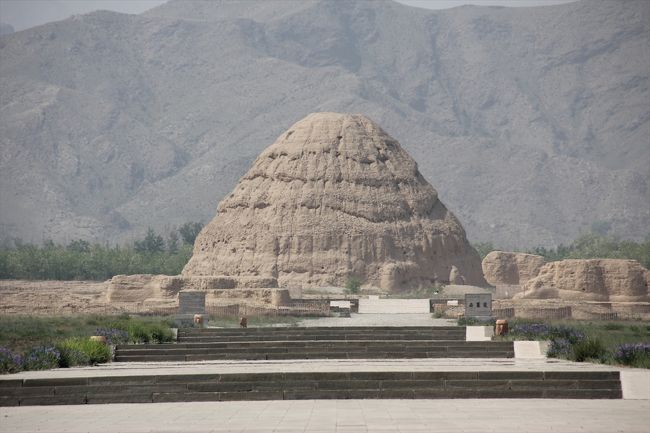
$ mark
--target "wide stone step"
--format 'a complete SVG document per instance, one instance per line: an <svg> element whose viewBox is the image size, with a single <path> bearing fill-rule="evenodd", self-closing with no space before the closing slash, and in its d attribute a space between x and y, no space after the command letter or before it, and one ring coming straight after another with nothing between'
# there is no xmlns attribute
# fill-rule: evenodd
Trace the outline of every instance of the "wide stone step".
<svg viewBox="0 0 650 433"><path fill-rule="evenodd" d="M459 326L351 326L339 327L333 326L311 327L295 327L274 327L228 328L183 328L179 330L181 332L202 334L215 332L220 333L244 333L248 334L255 333L267 333L293 331L320 331L333 332L360 331L364 332L369 331L447 331L462 330L464 333L465 327Z"/></svg>
<svg viewBox="0 0 650 433"><path fill-rule="evenodd" d="M242 341L278 341L282 340L286 341L299 340L359 340L371 337L367 334L340 334L336 335L316 334L284 334L282 335L241 336L193 336L189 337L180 335L178 337L178 342L219 342ZM465 335L453 334L425 335L396 334L388 335L382 334L372 335L372 339L383 340L452 340L461 341L465 340Z"/></svg>
<svg viewBox="0 0 650 433"><path fill-rule="evenodd" d="M132 344L120 345L116 347L118 351L127 350L153 350L158 351L188 349L242 349L276 347L299 348L308 348L312 347L327 348L366 347L385 347L389 346L416 347L455 347L484 349L488 350L495 347L512 347L514 342L506 341L467 341L445 340L345 340L299 340L283 341L244 341L222 342L178 343L152 344Z"/></svg>
<svg viewBox="0 0 650 433"><path fill-rule="evenodd" d="M113 376L78 378L0 380L0 406L67 404L208 401L306 399L395 398L552 398L613 399L622 397L619 373L615 371L512 371L448 372L437 371L433 372L342 372L282 373L203 374L189 375Z"/></svg>
<svg viewBox="0 0 650 433"><path fill-rule="evenodd" d="M514 357L514 346L512 342L424 341L375 341L371 340L349 341L287 341L220 343L191 343L148 345L121 345L116 348L115 361L120 362L188 361L211 360L260 360L283 359L371 359L394 358L510 358Z"/></svg>
<svg viewBox="0 0 650 433"><path fill-rule="evenodd" d="M319 336L330 336L334 337L338 336L363 335L378 338L385 335L392 336L422 335L431 338L436 336L457 335L461 337L465 335L465 331L439 331L435 332L427 331L398 331L366 332L362 331L334 332L321 331L313 332L300 332L296 331L290 332L258 333L221 333L217 332L207 333L187 333L182 331L177 334L181 338L204 338L227 337L231 338L248 337L260 338L265 337L290 336L300 335Z"/></svg>
<svg viewBox="0 0 650 433"><path fill-rule="evenodd" d="M349 334L364 334L381 335L394 334L405 335L416 334L435 335L439 334L443 335L451 333L463 335L466 332L464 327L373 327L308 327L304 328L292 327L286 327L270 328L181 328L179 331L179 336L195 337L200 336L221 336L278 335L283 334L287 335L304 334L330 335Z"/></svg>
<svg viewBox="0 0 650 433"><path fill-rule="evenodd" d="M400 351L396 352L310 352L288 353L264 352L252 352L213 354L141 355L122 355L116 356L115 362L168 362L224 360L300 360L311 359L315 360L322 359L404 359L427 358L514 358L514 353L507 351L495 351L491 352L475 351L439 352L409 352Z"/></svg>
<svg viewBox="0 0 650 433"><path fill-rule="evenodd" d="M421 331L369 331L357 330L335 331L291 331L258 333L240 332L236 333L218 332L191 332L179 330L179 336L184 337L206 337L225 336L229 337L244 336L253 336L257 337L279 335L368 335L430 335L465 335L465 330Z"/></svg>
<svg viewBox="0 0 650 433"><path fill-rule="evenodd" d="M178 337L178 342L207 341L262 341L285 340L359 340L368 339L385 340L389 339L396 340L402 339L407 340L419 339L428 340L465 340L465 328L461 330L437 331L355 331L349 330L327 331L295 331L273 332L245 332L231 333L209 332L191 332L179 330Z"/></svg>

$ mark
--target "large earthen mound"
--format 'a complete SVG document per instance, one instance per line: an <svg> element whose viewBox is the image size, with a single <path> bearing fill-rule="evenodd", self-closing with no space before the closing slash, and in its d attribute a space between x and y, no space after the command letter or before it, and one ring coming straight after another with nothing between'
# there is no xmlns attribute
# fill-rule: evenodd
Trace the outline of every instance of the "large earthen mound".
<svg viewBox="0 0 650 433"><path fill-rule="evenodd" d="M537 277L530 280L525 284L523 293L518 294L517 297L548 299L557 298L568 300L582 300L624 302L650 301L648 289L650 273L638 262L634 260L612 259L571 259L547 263L541 268Z"/></svg>
<svg viewBox="0 0 650 433"><path fill-rule="evenodd" d="M459 220L439 201L436 190L419 173L416 163L395 140L369 119L361 115L329 113L315 113L296 123L260 155L232 192L218 205L218 214L203 230L196 240L192 258L183 270L183 276L254 276L276 278L280 287L309 287L341 285L351 276L387 290L397 290L450 282L484 285L479 255L469 244Z"/></svg>
<svg viewBox="0 0 650 433"><path fill-rule="evenodd" d="M489 284L496 286L501 285L515 285L524 284L533 277L537 276L545 261L542 256L530 254L514 252L492 251L482 260L482 267L485 278Z"/></svg>

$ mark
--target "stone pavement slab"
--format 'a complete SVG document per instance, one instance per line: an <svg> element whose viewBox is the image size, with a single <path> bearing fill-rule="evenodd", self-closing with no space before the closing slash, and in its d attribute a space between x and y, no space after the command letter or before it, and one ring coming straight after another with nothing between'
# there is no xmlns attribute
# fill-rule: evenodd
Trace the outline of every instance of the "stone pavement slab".
<svg viewBox="0 0 650 433"><path fill-rule="evenodd" d="M120 404L73 406L43 406L0 408L0 432L12 433L41 432L96 433L193 432L284 433L309 433L382 432L405 433L464 432L535 433L539 432L646 433L650 431L650 400L552 400L474 399L468 400L317 400L293 401L165 403L149 404Z"/></svg>
<svg viewBox="0 0 650 433"><path fill-rule="evenodd" d="M359 301L359 314L430 314L430 303L429 299L367 299L361 298Z"/></svg>

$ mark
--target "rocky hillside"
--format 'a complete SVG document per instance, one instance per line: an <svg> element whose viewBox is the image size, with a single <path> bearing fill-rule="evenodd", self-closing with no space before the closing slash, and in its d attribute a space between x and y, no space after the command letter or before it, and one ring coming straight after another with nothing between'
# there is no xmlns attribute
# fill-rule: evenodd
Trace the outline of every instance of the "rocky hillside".
<svg viewBox="0 0 650 433"><path fill-rule="evenodd" d="M650 1L587 1L537 8L462 7L439 11L423 10L388 1L171 1L140 16L95 12L0 37L0 240L16 237L37 242L49 238L64 241L79 237L95 240L125 241L143 234L147 226L160 229L192 220L209 221L219 201L248 169L257 154L297 120L314 111L358 112L369 116L405 147L426 179L444 193L440 197L459 218L472 241L492 241L502 248L565 243L595 222L624 237L644 237L650 220L650 89Z"/></svg>

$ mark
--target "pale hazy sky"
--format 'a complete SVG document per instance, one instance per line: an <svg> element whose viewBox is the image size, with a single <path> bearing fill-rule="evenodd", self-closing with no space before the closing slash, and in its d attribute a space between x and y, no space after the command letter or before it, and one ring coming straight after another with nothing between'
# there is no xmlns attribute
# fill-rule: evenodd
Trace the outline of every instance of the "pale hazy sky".
<svg viewBox="0 0 650 433"><path fill-rule="evenodd" d="M0 22L12 25L16 31L53 21L61 20L75 14L81 14L101 9L127 13L140 13L165 2L167 0L0 0ZM489 6L493 5L514 7L551 5L570 2L575 0L396 0L402 3L423 8L441 9L471 4Z"/></svg>

